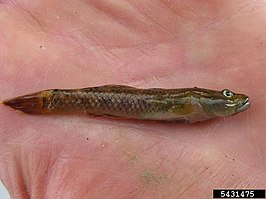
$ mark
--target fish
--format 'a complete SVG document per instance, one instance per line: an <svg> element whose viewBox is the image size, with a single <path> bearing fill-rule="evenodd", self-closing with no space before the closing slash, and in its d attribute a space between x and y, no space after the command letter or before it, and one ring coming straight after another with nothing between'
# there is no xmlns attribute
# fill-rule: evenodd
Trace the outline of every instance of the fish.
<svg viewBox="0 0 266 199"><path fill-rule="evenodd" d="M16 110L29 114L80 114L85 114L93 116L107 116L131 119L167 121L179 121L189 123L201 122L216 118L231 116L247 110L250 106L250 100L248 96L244 94L238 94L226 89L220 91L194 87L195 88L178 88L174 89L156 88L148 88L144 89L123 85L105 85L101 86L91 87L76 89L49 89L8 99L1 102L3 104Z"/></svg>

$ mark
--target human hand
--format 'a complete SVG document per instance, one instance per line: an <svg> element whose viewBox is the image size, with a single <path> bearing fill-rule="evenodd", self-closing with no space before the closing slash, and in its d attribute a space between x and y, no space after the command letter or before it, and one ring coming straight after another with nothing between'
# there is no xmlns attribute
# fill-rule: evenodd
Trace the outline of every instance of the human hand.
<svg viewBox="0 0 266 199"><path fill-rule="evenodd" d="M125 84L138 87L157 87L172 88L196 86L219 90L226 88L251 96L252 107L247 111L232 117L191 125L116 120L108 118L94 118L79 116L35 116L17 113L5 107L0 107L0 176L13 198L180 198L211 198L213 188L264 188L266 183L265 162L266 146L265 128L266 123L265 64L265 33L266 5L264 1L197 1L139 0L115 1L93 0L59 1L55 0L17 1L2 0L0 4L0 88L1 92L0 100L49 88L75 88L109 84Z"/></svg>

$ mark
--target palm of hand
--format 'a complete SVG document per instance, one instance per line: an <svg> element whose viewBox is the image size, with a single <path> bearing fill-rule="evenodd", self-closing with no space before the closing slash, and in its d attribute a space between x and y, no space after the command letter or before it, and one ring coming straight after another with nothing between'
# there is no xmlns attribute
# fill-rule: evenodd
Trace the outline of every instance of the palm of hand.
<svg viewBox="0 0 266 199"><path fill-rule="evenodd" d="M48 88L59 88L82 87L109 84L128 84L140 87L189 87L196 86L216 89L231 88L249 95L253 101L252 108L246 112L232 117L195 125L168 124L70 116L34 116L17 114L1 106L0 125L0 176L14 198L103 198L211 198L211 189L222 187L237 188L250 187L257 188L265 186L266 180L265 169L266 139L264 135L265 130L265 81L263 75L266 71L264 66L265 30L263 22L266 16L265 5L259 2L251 4L247 1L241 1L241 5L230 2L194 1L173 3L169 1L125 1L117 2L93 1L66 1L63 5L58 1L40 1L33 2L16 1L0 4L1 35L0 56L1 70L0 77L1 99Z"/></svg>

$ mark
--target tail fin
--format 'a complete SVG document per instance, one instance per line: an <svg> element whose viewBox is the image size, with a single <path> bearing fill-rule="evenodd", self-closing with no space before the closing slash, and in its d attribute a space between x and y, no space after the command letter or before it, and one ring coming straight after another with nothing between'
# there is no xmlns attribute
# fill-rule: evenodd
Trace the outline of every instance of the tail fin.
<svg viewBox="0 0 266 199"><path fill-rule="evenodd" d="M41 114L43 105L42 98L39 92L31 94L22 96L21 96L6 100L0 102L0 104L3 104L12 108L16 110L23 111L21 112L32 114Z"/></svg>

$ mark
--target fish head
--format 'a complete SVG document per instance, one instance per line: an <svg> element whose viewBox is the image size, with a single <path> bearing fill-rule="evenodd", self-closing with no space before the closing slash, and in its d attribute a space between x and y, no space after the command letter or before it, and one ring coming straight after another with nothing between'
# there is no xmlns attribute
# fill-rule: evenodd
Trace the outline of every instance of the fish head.
<svg viewBox="0 0 266 199"><path fill-rule="evenodd" d="M201 103L204 110L209 116L216 117L222 117L227 116L234 115L243 111L244 111L250 107L250 101L248 96L243 94L237 94L227 89L225 89L221 91L209 91L205 93L204 97L201 98Z"/></svg>

